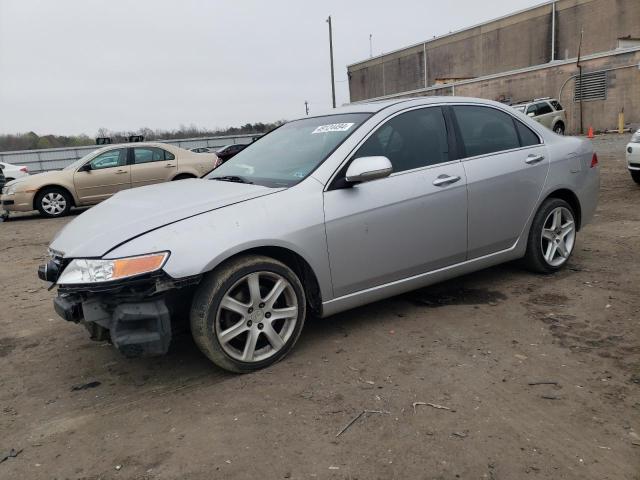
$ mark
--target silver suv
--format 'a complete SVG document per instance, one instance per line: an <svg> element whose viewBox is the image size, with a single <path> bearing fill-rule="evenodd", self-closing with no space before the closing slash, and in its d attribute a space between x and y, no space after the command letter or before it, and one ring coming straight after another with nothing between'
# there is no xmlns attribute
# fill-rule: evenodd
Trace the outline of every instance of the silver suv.
<svg viewBox="0 0 640 480"><path fill-rule="evenodd" d="M550 98L542 98L513 105L513 107L541 124L552 130L557 134L564 135L566 126L566 118L564 109L558 100Z"/></svg>

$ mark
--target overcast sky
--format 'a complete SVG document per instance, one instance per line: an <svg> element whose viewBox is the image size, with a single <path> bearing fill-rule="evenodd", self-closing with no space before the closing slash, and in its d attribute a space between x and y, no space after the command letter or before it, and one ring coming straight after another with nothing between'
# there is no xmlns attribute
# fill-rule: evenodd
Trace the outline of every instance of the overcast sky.
<svg viewBox="0 0 640 480"><path fill-rule="evenodd" d="M487 3L475 0L403 0L385 1L231 0L227 1L181 0L0 0L0 134L33 131L39 134L95 134L100 127L121 131L143 127L173 129L183 124L211 128L295 118L304 114L304 101L309 100L311 113L331 107L327 15L333 18L337 104L349 102L346 65L369 57L369 33L373 35L374 56L544 2L540 0L493 0Z"/></svg>

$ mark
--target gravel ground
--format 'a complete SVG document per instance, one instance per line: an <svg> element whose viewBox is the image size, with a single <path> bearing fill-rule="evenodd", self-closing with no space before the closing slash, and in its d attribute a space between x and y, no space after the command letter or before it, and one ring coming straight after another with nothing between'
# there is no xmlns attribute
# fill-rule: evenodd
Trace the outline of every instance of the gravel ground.
<svg viewBox="0 0 640 480"><path fill-rule="evenodd" d="M54 233L74 217L49 221L32 214L0 224L0 459L15 448L17 456L0 463L0 479L155 479L270 478L405 479L519 479L523 478L640 479L640 302L636 291L640 283L640 188L631 181L624 164L625 136L602 136L594 139L602 170L601 200L595 221L580 232L572 261L564 271L548 277L530 275L510 263L322 320L310 320L293 354L272 368L240 377L217 370L200 354L187 334L176 339L168 357L127 361L108 345L90 341L84 329L57 318L52 307L53 294L36 277L36 269ZM383 412L364 414L340 435L336 434L365 409ZM94 388L74 391L72 386L95 381Z"/></svg>

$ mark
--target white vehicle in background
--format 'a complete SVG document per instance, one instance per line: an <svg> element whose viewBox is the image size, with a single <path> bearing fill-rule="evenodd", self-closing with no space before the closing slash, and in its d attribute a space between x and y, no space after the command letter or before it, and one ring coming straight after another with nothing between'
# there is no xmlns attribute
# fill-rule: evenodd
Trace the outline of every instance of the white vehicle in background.
<svg viewBox="0 0 640 480"><path fill-rule="evenodd" d="M630 142L626 148L626 156L628 169L630 173L632 178L636 183L640 184L640 128L632 136Z"/></svg>
<svg viewBox="0 0 640 480"><path fill-rule="evenodd" d="M0 164L3 168L3 172L7 182L14 180L18 178L24 177L29 175L28 168L27 166L23 166L13 165L8 163L0 162Z"/></svg>

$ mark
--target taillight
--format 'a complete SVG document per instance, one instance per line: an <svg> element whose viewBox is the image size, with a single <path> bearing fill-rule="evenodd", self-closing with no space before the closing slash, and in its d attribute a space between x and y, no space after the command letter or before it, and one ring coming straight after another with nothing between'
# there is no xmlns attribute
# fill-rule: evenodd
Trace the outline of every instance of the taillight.
<svg viewBox="0 0 640 480"><path fill-rule="evenodd" d="M594 151L592 158L590 166L590 168L593 168L597 166L598 164L598 158L596 153Z"/></svg>
<svg viewBox="0 0 640 480"><path fill-rule="evenodd" d="M28 173L28 167L24 166L20 168L20 171L26 173Z"/></svg>

